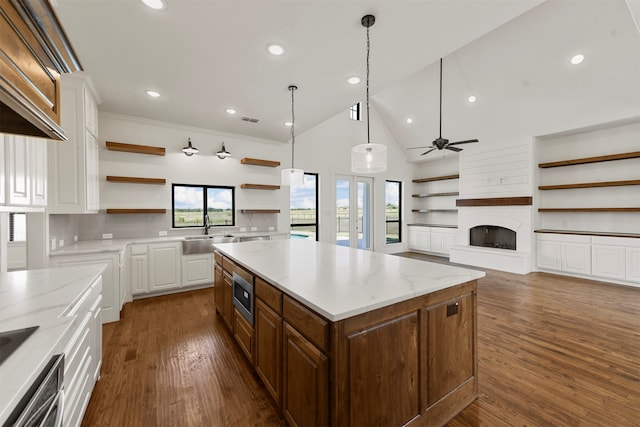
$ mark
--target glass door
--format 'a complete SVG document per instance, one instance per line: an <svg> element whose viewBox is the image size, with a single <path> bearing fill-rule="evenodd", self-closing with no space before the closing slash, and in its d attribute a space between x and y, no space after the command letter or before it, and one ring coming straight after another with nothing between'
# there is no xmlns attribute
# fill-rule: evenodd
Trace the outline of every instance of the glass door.
<svg viewBox="0 0 640 427"><path fill-rule="evenodd" d="M370 250L372 247L372 205L373 179L368 177L342 176L336 176L336 195L335 204L336 208L335 233L335 238L336 244L356 248Z"/></svg>

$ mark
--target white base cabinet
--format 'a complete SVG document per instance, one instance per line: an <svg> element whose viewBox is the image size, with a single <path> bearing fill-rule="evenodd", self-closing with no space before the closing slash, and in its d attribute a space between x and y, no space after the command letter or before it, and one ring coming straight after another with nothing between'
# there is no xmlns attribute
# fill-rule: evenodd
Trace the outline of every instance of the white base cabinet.
<svg viewBox="0 0 640 427"><path fill-rule="evenodd" d="M457 229L453 228L430 227L422 226L408 226L408 248L414 250L428 252L440 255L448 256L452 246L456 245L457 239Z"/></svg>
<svg viewBox="0 0 640 427"><path fill-rule="evenodd" d="M182 256L182 286L191 286L205 284L213 282L212 271L212 254L197 254L195 255L190 255Z"/></svg>
<svg viewBox="0 0 640 427"><path fill-rule="evenodd" d="M181 242L172 242L170 243L149 244L148 248L149 258L149 292L155 292L179 288L181 284L180 264L181 246Z"/></svg>
<svg viewBox="0 0 640 427"><path fill-rule="evenodd" d="M640 239L635 238L562 234L555 234L537 233L537 265L539 269L544 270L559 271L584 276L614 280L618 282L632 284L640 283Z"/></svg>

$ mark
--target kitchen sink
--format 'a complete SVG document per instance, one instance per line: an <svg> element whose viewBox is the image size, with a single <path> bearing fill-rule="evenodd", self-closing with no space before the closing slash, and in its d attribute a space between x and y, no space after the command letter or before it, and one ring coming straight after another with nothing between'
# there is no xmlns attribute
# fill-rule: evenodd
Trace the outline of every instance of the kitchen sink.
<svg viewBox="0 0 640 427"><path fill-rule="evenodd" d="M201 235L197 236L187 236L182 242L183 255L186 255L204 253L210 253L214 252L213 244L218 243L224 243L239 242L238 237L229 235Z"/></svg>

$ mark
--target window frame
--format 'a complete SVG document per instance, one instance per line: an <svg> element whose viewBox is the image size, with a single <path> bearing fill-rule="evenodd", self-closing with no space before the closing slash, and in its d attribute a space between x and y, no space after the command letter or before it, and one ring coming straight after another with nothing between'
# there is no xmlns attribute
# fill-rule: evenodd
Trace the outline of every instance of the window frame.
<svg viewBox="0 0 640 427"><path fill-rule="evenodd" d="M236 201L235 194L235 186L210 185L190 184L173 183L171 192L172 202L172 217L171 221L173 229L185 229L204 228L204 216L208 214L208 196L207 198L208 189L227 189L231 190L232 199L231 208L232 215L231 220L231 224L221 224L215 225L211 223L210 228L221 227L234 227L236 224L236 212L235 205ZM194 225L184 226L175 225L175 187L189 187L202 189L203 199L203 214L202 221L203 225L193 226Z"/></svg>
<svg viewBox="0 0 640 427"><path fill-rule="evenodd" d="M385 180L385 211L384 215L385 219L385 244L393 244L402 243L402 185L402 181L398 180ZM398 220L388 220L386 210L387 204L386 193L387 183L398 183ZM387 236L388 224L397 222L398 226L398 240L389 241Z"/></svg>
<svg viewBox="0 0 640 427"><path fill-rule="evenodd" d="M350 120L357 121L362 121L362 104L361 102L357 102L357 103L349 107L349 116Z"/></svg>
<svg viewBox="0 0 640 427"><path fill-rule="evenodd" d="M319 174L311 172L304 172L304 175L310 175L315 176L315 199L316 219L314 223L302 223L295 224L291 223L291 214L289 214L290 218L290 232L292 233L294 232L294 228L298 227L302 228L303 227L315 226L315 240L319 241L319 187ZM289 201L290 211L291 209L291 201Z"/></svg>

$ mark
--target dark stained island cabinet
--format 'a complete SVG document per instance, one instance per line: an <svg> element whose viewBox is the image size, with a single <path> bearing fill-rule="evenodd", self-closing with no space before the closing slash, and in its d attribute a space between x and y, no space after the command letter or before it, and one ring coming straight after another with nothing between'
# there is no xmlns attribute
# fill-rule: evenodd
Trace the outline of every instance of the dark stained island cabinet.
<svg viewBox="0 0 640 427"><path fill-rule="evenodd" d="M215 254L216 308L290 426L399 426L403 425L438 426L447 422L477 397L476 280L485 273L455 267L339 247L322 243L291 240L268 241L219 244ZM234 271L253 275L255 302L254 325L233 323L227 320L231 296L225 276Z"/></svg>

